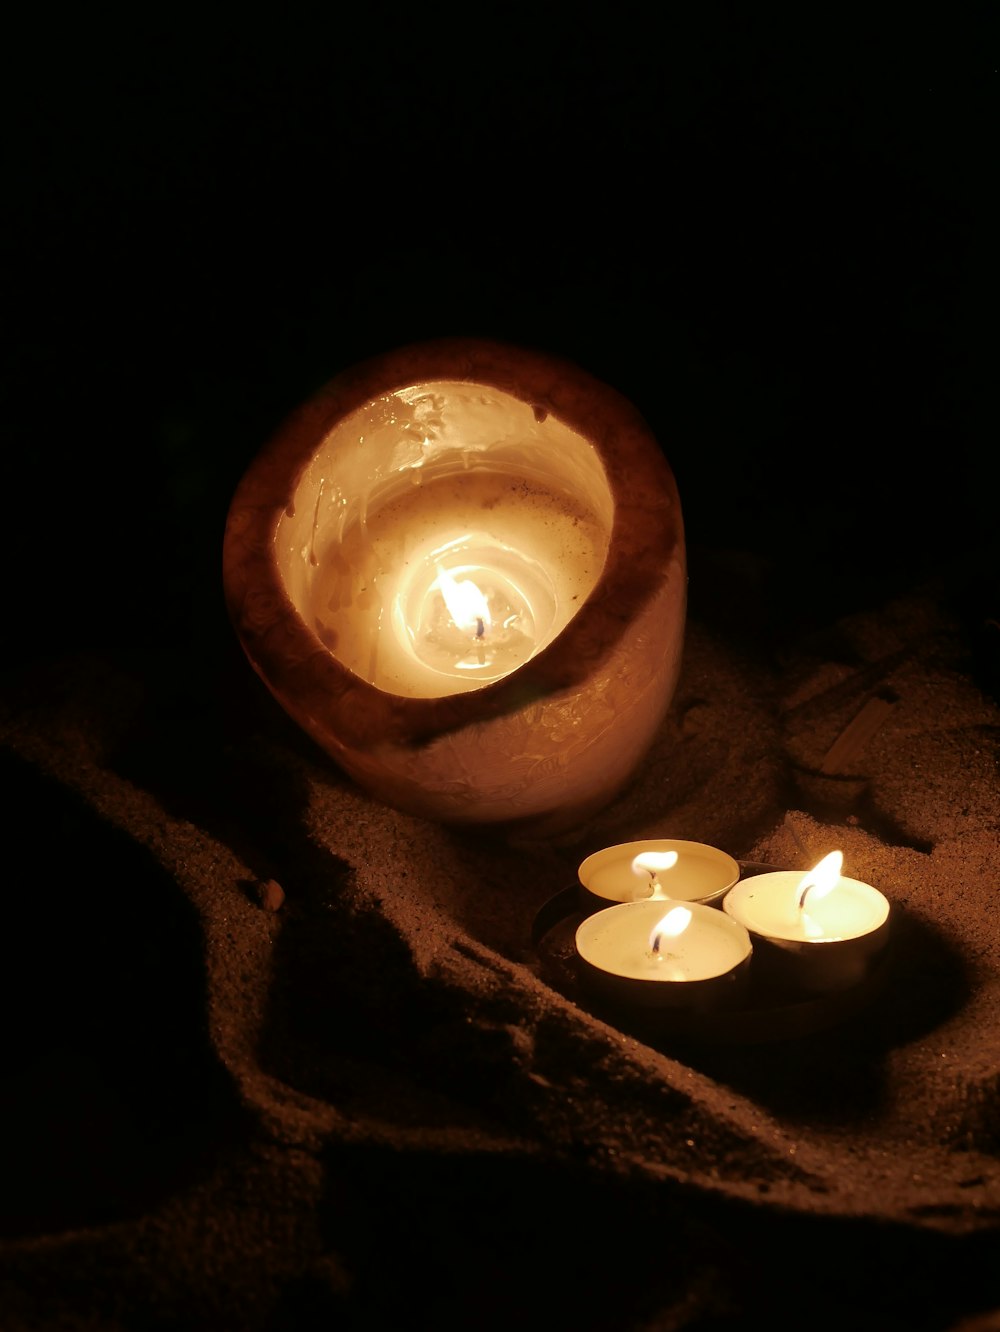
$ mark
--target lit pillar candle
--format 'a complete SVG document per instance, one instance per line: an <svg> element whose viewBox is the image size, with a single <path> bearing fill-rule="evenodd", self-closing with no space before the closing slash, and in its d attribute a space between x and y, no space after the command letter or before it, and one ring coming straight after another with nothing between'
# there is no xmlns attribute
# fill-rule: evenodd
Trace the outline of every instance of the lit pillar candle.
<svg viewBox="0 0 1000 1332"><path fill-rule="evenodd" d="M241 478L229 508L222 554L225 604L251 665L284 710L358 786L392 807L442 823L502 827L523 839L577 831L625 786L653 741L674 693L680 672L688 585L683 517L677 486L660 443L628 400L560 357L487 339L446 338L400 347L342 370L282 423ZM452 615L443 592L456 586L483 598L486 613Z"/></svg>
<svg viewBox="0 0 1000 1332"><path fill-rule="evenodd" d="M740 868L737 860L712 846L682 839L647 839L607 847L588 856L578 868L581 905L587 912L617 903L641 900L658 893L677 901L705 903L718 902L739 878Z"/></svg>
<svg viewBox="0 0 1000 1332"><path fill-rule="evenodd" d="M806 991L840 990L863 980L887 941L891 909L885 896L870 884L841 875L842 853L834 850L804 875L798 871L775 871L746 878L734 886L723 900L723 911L746 927L754 940L761 962L768 964L775 976Z"/></svg>
<svg viewBox="0 0 1000 1332"><path fill-rule="evenodd" d="M753 946L746 929L717 909L697 903L678 903L658 898L618 904L588 915L576 929L575 944L582 984L604 999L632 1008L679 1008L706 1011L724 1006L734 999L747 975Z"/></svg>

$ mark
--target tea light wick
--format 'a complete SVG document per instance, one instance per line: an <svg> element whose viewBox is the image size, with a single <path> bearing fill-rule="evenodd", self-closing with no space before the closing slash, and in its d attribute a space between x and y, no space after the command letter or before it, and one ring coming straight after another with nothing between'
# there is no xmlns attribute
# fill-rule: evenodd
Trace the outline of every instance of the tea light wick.
<svg viewBox="0 0 1000 1332"><path fill-rule="evenodd" d="M805 910L807 896L812 895L811 900L818 900L827 895L837 883L840 876L843 860L842 851L836 850L826 856L804 875L801 882L797 905L800 912Z"/></svg>
<svg viewBox="0 0 1000 1332"><path fill-rule="evenodd" d="M674 850L662 852L650 851L640 853L632 860L632 871L638 875L645 873L649 875L651 888L650 897L655 898L668 898L657 877L658 872L672 868L678 861L678 853Z"/></svg>
<svg viewBox="0 0 1000 1332"><path fill-rule="evenodd" d="M661 945L664 938L674 938L683 933L690 923L693 914L688 908L679 905L671 908L657 923L651 932L649 940L649 951L658 960L662 959Z"/></svg>

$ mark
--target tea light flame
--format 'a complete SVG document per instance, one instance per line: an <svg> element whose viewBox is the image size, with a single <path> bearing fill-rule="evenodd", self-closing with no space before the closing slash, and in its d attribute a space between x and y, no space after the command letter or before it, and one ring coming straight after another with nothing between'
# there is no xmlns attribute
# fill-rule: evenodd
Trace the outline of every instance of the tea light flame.
<svg viewBox="0 0 1000 1332"><path fill-rule="evenodd" d="M648 851L639 853L633 860L631 867L634 873L639 874L645 873L649 875L651 883L651 897L667 897L657 877L658 872L672 868L678 861L678 853L674 850L664 852Z"/></svg>
<svg viewBox="0 0 1000 1332"><path fill-rule="evenodd" d="M808 895L813 902L825 897L835 886L840 876L843 862L842 851L836 850L826 856L804 875L799 885L798 900L798 908L804 911Z"/></svg>
<svg viewBox="0 0 1000 1332"><path fill-rule="evenodd" d="M686 907L678 905L671 908L658 922L650 933L649 942L650 952L656 956L660 956L661 941L664 937L675 938L686 930L692 919L692 912Z"/></svg>
<svg viewBox="0 0 1000 1332"><path fill-rule="evenodd" d="M492 625L487 599L477 585L470 579L456 580L448 570L438 565L435 585L440 590L449 614L456 627L479 640L483 639Z"/></svg>

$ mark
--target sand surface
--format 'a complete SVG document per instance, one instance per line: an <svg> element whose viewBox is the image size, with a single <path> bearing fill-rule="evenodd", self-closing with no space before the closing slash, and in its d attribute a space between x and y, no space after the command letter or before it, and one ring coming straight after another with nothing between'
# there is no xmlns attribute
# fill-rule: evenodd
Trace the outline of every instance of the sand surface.
<svg viewBox="0 0 1000 1332"><path fill-rule="evenodd" d="M598 817L557 843L521 844L495 831L448 830L388 809L356 789L286 720L250 671L226 625L187 662L178 651L143 676L122 654L65 653L12 671L4 694L3 739L9 807L6 999L10 1047L4 1079L6 1201L0 1259L7 1328L392 1326L418 1306L442 1326L573 1325L614 1329L722 1325L749 1315L789 1318L822 1287L823 1318L864 1318L863 1326L951 1327L1000 1304L1000 938L995 911L1000 840L997 770L996 632L977 572L961 566L825 623L788 616L769 636L744 632L772 617L781 597L760 559L693 549L684 672L669 717L632 785ZM724 848L748 875L765 865L805 869L838 847L847 873L881 888L894 910L891 945L870 983L831 999L754 995L729 1015L655 1025L605 1010L580 988L571 960L577 866L593 849L646 836L680 837Z"/></svg>

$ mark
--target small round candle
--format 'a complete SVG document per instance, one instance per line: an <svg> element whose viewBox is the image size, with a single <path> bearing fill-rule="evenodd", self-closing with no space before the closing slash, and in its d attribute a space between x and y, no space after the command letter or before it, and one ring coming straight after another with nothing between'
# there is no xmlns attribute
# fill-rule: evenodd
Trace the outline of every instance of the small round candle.
<svg viewBox="0 0 1000 1332"><path fill-rule="evenodd" d="M660 898L620 904L597 911L584 919L576 930L575 945L583 983L604 997L630 1006L687 1008L704 1010L719 1007L734 995L736 985L747 973L752 947L748 930L715 908L697 903L678 903Z"/></svg>
<svg viewBox="0 0 1000 1332"><path fill-rule="evenodd" d="M843 988L863 979L875 957L887 942L890 910L886 897L870 884L841 875L842 854L834 851L806 874L796 871L777 871L750 877L733 886L723 901L723 911L743 925L765 950L762 955L783 978L802 988L817 991Z"/></svg>
<svg viewBox="0 0 1000 1332"><path fill-rule="evenodd" d="M697 842L678 839L645 839L607 847L588 856L578 867L583 909L593 910L617 903L644 900L655 894L685 902L710 903L718 900L739 880L740 868L737 861L717 848ZM672 856L676 858L668 865L658 858Z"/></svg>

